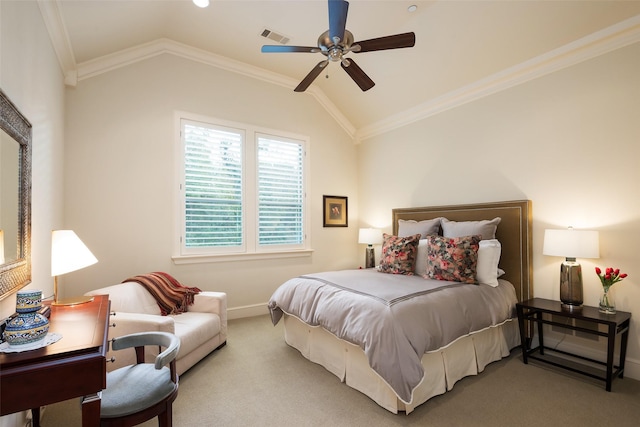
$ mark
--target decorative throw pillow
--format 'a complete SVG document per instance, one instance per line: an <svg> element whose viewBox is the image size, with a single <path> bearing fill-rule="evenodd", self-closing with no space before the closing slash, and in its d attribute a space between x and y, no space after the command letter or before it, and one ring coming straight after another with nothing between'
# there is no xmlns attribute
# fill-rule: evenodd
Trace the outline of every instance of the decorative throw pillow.
<svg viewBox="0 0 640 427"><path fill-rule="evenodd" d="M498 287L499 268L498 268L501 252L501 243L496 239L491 239L489 240L482 240L479 242L478 259L476 274L477 282L481 284L486 284L494 287Z"/></svg>
<svg viewBox="0 0 640 427"><path fill-rule="evenodd" d="M491 220L469 221L464 221L460 222L452 221L442 217L441 224L443 231L443 236L448 237L459 237L475 235L482 235L482 240L489 239L495 239L495 235L498 225L501 221L501 217L497 217Z"/></svg>
<svg viewBox="0 0 640 427"><path fill-rule="evenodd" d="M420 234L423 239L428 235L434 234L435 235L439 234L441 218L419 221L411 220L398 220L398 231L397 235L400 237L405 237Z"/></svg>
<svg viewBox="0 0 640 427"><path fill-rule="evenodd" d="M383 233L383 243L379 271L385 273L410 275L414 275L414 267L418 243L420 238L420 233L412 236L400 237Z"/></svg>
<svg viewBox="0 0 640 427"><path fill-rule="evenodd" d="M476 283L476 274L479 243L481 239L480 235L450 238L439 236L427 236L428 244L427 266L424 278L451 281L466 283Z"/></svg>

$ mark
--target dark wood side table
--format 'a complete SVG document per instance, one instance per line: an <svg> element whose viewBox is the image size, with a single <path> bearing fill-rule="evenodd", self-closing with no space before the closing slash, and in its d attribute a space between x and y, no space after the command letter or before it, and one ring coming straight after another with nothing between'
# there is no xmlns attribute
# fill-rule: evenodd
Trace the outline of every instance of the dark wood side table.
<svg viewBox="0 0 640 427"><path fill-rule="evenodd" d="M615 314L603 314L595 307L583 306L579 309L570 310L563 308L561 302L539 298L535 298L516 304L521 338L523 362L527 364L529 358L537 360L606 382L606 391L611 391L611 384L614 377L623 378L631 313L619 311ZM605 337L607 341L607 353L606 362L596 360L568 352L550 348L544 346L543 324L551 325ZM583 369L565 363L544 358L545 350L569 356L571 360L586 362L604 367L598 374L586 369L586 363ZM539 345L534 348L529 348L526 333L526 321L536 322L539 341ZM573 322L561 323L550 319L551 315L566 318L577 319L585 325L593 323L593 328L574 325ZM614 353L616 336L621 333L619 364L614 366ZM604 325L605 331L600 330L600 325Z"/></svg>
<svg viewBox="0 0 640 427"><path fill-rule="evenodd" d="M16 412L35 408L34 415L38 414L41 406L77 397L82 397L82 426L100 426L100 393L106 386L106 360L109 312L110 305L108 296L95 296L92 302L71 306L52 306L51 310L49 331L61 334L62 338L58 342L39 349L17 353L0 353L0 415L4 415ZM39 421L34 417L34 427Z"/></svg>

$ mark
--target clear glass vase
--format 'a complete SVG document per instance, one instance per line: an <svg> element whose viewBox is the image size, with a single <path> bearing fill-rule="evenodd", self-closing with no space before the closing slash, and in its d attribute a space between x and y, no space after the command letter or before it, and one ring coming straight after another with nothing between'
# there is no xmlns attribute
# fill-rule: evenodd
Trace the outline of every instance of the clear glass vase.
<svg viewBox="0 0 640 427"><path fill-rule="evenodd" d="M616 314L615 304L613 296L613 292L611 291L611 287L604 287L599 303L599 311L603 313L610 314Z"/></svg>

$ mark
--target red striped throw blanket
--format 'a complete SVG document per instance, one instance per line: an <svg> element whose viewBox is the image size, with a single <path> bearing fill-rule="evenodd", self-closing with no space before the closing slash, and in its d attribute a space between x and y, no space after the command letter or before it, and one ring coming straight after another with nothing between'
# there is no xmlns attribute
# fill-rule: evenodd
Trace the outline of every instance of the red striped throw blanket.
<svg viewBox="0 0 640 427"><path fill-rule="evenodd" d="M161 310L161 315L176 314L187 312L187 306L193 304L194 300L194 295L201 292L200 288L183 286L180 282L167 273L161 272L153 272L148 274L133 276L122 282L135 282L140 284L146 288L153 296L156 300Z"/></svg>

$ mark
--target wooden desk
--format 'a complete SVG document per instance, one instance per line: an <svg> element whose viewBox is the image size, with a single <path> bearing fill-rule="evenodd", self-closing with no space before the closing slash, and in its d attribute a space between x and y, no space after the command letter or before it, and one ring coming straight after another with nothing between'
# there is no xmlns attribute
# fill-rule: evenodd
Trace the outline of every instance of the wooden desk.
<svg viewBox="0 0 640 427"><path fill-rule="evenodd" d="M49 331L61 334L63 338L55 343L40 349L16 353L0 353L0 415L36 408L36 415L41 406L77 397L82 397L82 426L100 426L100 393L106 386L106 360L109 312L110 303L107 295L95 297L92 302L71 306L53 306L51 310ZM33 426L37 426L35 416Z"/></svg>

